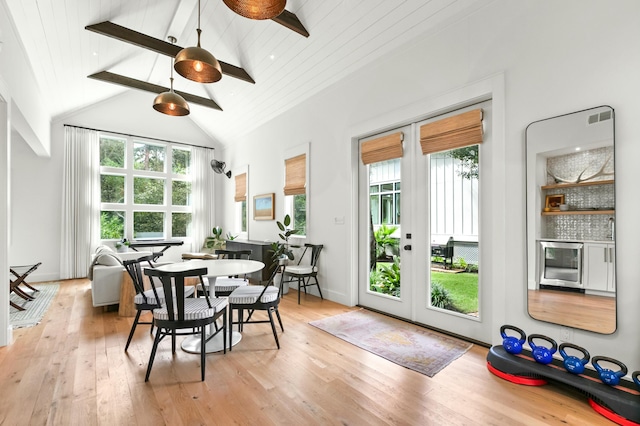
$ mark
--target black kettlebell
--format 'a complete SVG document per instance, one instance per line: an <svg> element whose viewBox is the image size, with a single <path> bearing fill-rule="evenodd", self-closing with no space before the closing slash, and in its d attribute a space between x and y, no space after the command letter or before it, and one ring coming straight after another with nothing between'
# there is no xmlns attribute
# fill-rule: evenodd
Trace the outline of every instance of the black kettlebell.
<svg viewBox="0 0 640 426"><path fill-rule="evenodd" d="M526 335L523 330L517 327L510 325L503 325L500 329L500 333L503 339L503 346L506 351L511 354L519 354L523 351L523 346L526 340ZM511 336L507 335L506 330L512 330L519 333L520 337Z"/></svg>
<svg viewBox="0 0 640 426"><path fill-rule="evenodd" d="M592 358L591 362L598 374L602 382L608 385L613 386L619 384L621 378L627 374L628 370L626 366L621 362L615 359L603 356L596 356ZM621 369L618 371L614 371L610 369L604 368L598 364L601 361L605 361L616 365Z"/></svg>
<svg viewBox="0 0 640 426"><path fill-rule="evenodd" d="M584 372L585 366L590 360L590 356L589 352L585 349L579 346L569 343L562 343L559 347L559 352L563 359L563 364L566 370L571 373L576 374L580 374ZM571 348L576 350L582 353L583 357L579 358L576 356L566 354L565 348Z"/></svg>
<svg viewBox="0 0 640 426"><path fill-rule="evenodd" d="M556 351L558 346L556 342L551 338L543 335L537 334L531 334L528 338L528 343L532 351L532 355L535 361L542 364L547 364L551 363L553 359L553 355ZM543 340L551 344L550 348L542 346L536 346L532 340L537 339Z"/></svg>
<svg viewBox="0 0 640 426"><path fill-rule="evenodd" d="M632 374L632 378L638 388L640 389L640 370L636 371L635 370Z"/></svg>

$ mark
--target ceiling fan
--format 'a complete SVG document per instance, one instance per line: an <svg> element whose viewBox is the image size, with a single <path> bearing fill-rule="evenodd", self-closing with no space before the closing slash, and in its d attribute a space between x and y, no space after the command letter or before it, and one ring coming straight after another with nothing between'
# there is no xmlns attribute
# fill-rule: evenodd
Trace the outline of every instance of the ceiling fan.
<svg viewBox="0 0 640 426"><path fill-rule="evenodd" d="M214 171L215 172L219 174L223 174L230 178L232 174L231 171L224 172L225 166L226 168L226 163L213 159L212 159L210 165L211 163L211 167Z"/></svg>

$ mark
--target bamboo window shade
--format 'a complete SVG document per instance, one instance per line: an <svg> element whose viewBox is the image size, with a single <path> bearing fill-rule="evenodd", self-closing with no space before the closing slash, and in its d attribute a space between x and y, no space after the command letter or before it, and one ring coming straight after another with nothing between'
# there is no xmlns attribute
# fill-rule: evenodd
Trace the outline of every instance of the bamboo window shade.
<svg viewBox="0 0 640 426"><path fill-rule="evenodd" d="M291 195L300 195L306 193L306 153L298 156L285 160L285 180L284 195L288 196Z"/></svg>
<svg viewBox="0 0 640 426"><path fill-rule="evenodd" d="M442 151L446 151L463 147L482 143L483 139L482 115L482 109L477 109L420 126L420 144L424 155Z"/></svg>
<svg viewBox="0 0 640 426"><path fill-rule="evenodd" d="M246 172L235 176L235 196L234 198L236 202L246 201L247 197L246 180L247 176Z"/></svg>
<svg viewBox="0 0 640 426"><path fill-rule="evenodd" d="M404 136L402 132L398 132L392 134L364 142L361 145L361 156L363 164L365 165L397 158L401 158L403 155L403 150L402 143Z"/></svg>

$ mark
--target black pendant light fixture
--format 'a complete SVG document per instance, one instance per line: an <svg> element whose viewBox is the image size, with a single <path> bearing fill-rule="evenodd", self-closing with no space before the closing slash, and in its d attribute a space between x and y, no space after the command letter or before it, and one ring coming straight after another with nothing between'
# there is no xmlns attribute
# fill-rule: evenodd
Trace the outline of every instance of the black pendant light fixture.
<svg viewBox="0 0 640 426"><path fill-rule="evenodd" d="M284 11L286 4L286 0L222 0L231 10L240 15L247 18L257 20L262 20L271 19L278 16Z"/></svg>
<svg viewBox="0 0 640 426"><path fill-rule="evenodd" d="M216 58L206 50L201 48L200 39L201 34L200 23L200 0L198 0L198 11L197 46L184 48L175 56L174 69L182 76L190 80L202 83L210 83L219 81L222 76L221 66Z"/></svg>
<svg viewBox="0 0 640 426"><path fill-rule="evenodd" d="M171 74L170 83L171 81L170 91L161 93L154 98L153 108L157 111L172 116L187 116L190 112L189 105L183 97L173 91L173 67L170 67ZM169 36L168 39L173 43L177 42L176 41L175 37Z"/></svg>

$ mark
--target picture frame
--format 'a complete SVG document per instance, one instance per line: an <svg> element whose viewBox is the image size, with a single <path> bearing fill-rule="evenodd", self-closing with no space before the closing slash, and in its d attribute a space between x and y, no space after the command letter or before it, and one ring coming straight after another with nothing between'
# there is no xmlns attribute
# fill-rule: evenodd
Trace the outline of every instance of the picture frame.
<svg viewBox="0 0 640 426"><path fill-rule="evenodd" d="M547 195L545 201L545 209L554 210L559 210L560 205L565 203L565 195L563 194L556 194L552 195Z"/></svg>
<svg viewBox="0 0 640 426"><path fill-rule="evenodd" d="M254 201L253 209L254 215L254 220L274 220L275 218L274 212L275 198L275 193L257 195L253 197Z"/></svg>

